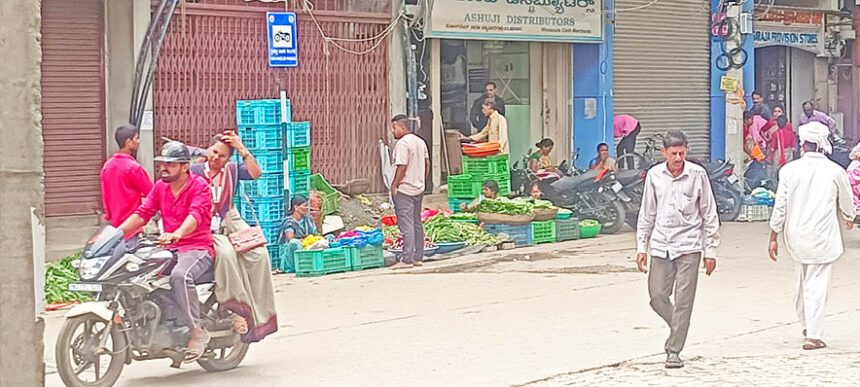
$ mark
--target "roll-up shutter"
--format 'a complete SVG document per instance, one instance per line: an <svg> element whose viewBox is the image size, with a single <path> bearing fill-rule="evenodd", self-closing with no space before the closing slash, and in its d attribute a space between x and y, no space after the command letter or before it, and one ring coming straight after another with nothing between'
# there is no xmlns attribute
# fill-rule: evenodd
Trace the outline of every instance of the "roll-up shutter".
<svg viewBox="0 0 860 387"><path fill-rule="evenodd" d="M691 154L696 157L708 157L710 152L710 103L709 98L710 80L709 3L695 0L617 0L616 5L617 10L614 39L614 114L631 114L640 120L642 131L637 145L640 151L643 145L642 137L672 129L679 129L687 134L691 143Z"/></svg>
<svg viewBox="0 0 860 387"><path fill-rule="evenodd" d="M104 43L103 4L101 0L44 0L42 4L42 104L44 147L45 196L46 214L51 215L64 215L92 213L101 207L99 173L105 156L105 116L103 51Z"/></svg>

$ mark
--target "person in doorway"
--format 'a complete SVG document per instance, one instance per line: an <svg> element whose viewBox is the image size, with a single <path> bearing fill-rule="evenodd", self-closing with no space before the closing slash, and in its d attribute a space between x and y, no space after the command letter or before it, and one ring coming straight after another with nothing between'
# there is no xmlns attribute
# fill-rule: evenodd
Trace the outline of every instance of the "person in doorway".
<svg viewBox="0 0 860 387"><path fill-rule="evenodd" d="M485 93L476 99L473 102L470 112L470 121L474 128L481 130L487 126L488 118L483 112L482 109L483 104L488 100L494 102L499 113L503 116L505 115L505 103L504 99L496 94L497 90L497 85L493 82L487 82L485 85Z"/></svg>
<svg viewBox="0 0 860 387"><path fill-rule="evenodd" d="M531 154L529 158L529 168L534 172L538 172L539 170L556 169L557 167L552 159L550 155L554 147L554 141L548 138L545 138L536 144L537 151Z"/></svg>
<svg viewBox="0 0 860 387"><path fill-rule="evenodd" d="M753 115L760 116L766 120L770 120L775 116L772 112L770 106L766 103L764 101L762 94L758 91L754 91L752 94L752 98L753 104L750 111Z"/></svg>
<svg viewBox="0 0 860 387"><path fill-rule="evenodd" d="M461 210L468 212L474 212L482 201L489 199L497 199L500 189L497 182L493 180L488 180L483 183L482 190L482 195L477 198L470 203L469 204L465 203L461 203Z"/></svg>
<svg viewBox="0 0 860 387"><path fill-rule="evenodd" d="M289 258L294 257L295 252L302 248L302 240L309 235L316 234L318 231L314 221L310 214L310 207L308 202L303 196L297 195L290 200L290 214L282 222L278 233L279 237L278 243L289 250L281 256ZM281 262L280 267L284 268L287 272L295 272L295 261L291 262Z"/></svg>
<svg viewBox="0 0 860 387"><path fill-rule="evenodd" d="M597 147L598 156L590 162L589 169L593 170L598 171L608 170L613 172L617 171L618 168L615 160L610 157L608 144L604 143L600 143Z"/></svg>
<svg viewBox="0 0 860 387"><path fill-rule="evenodd" d="M616 155L620 157L625 154L634 153L637 137L641 130L640 122L634 117L630 115L616 115L614 118L614 139L617 144ZM633 167L626 165L622 165L622 167Z"/></svg>
<svg viewBox="0 0 860 387"><path fill-rule="evenodd" d="M812 101L805 101L802 106L803 111L798 122L800 126L813 122L817 122L822 124L829 128L832 131L836 126L836 121L828 115L814 108Z"/></svg>
<svg viewBox="0 0 860 387"><path fill-rule="evenodd" d="M118 227L134 213L140 206L153 187L153 181L141 164L137 161L136 157L140 144L139 131L137 127L127 124L115 129L115 139L119 149L112 157L105 162L100 174L102 199L104 210L104 219L114 227ZM126 245L130 248L136 245L139 234L144 230L138 229L126 235Z"/></svg>
<svg viewBox="0 0 860 387"><path fill-rule="evenodd" d="M829 141L830 128L817 122L799 126L798 130L803 154L798 161L788 164L778 172L780 176L773 212L770 221L771 233L768 251L771 259L776 262L779 252L778 234L783 234L785 246L795 263L797 295L796 300L796 310L806 339L802 347L805 351L825 348L826 344L822 340L822 321L833 264L844 252L841 223L851 230L856 213L847 173L825 156L833 150Z"/></svg>
<svg viewBox="0 0 860 387"><path fill-rule="evenodd" d="M637 230L637 264L640 272L649 273L648 285L652 308L669 326L671 331L664 348L667 354L665 368L682 368L683 363L679 356L686 341L697 285L699 264L704 256L705 275L711 275L716 267L716 254L719 243L719 220L715 201L706 170L697 164L685 161L688 151L688 141L685 133L672 129L664 136L662 153L667 161L654 166L647 173ZM650 273L647 269L649 253L651 256ZM674 288L674 305L670 300Z"/></svg>
<svg viewBox="0 0 860 387"><path fill-rule="evenodd" d="M498 142L500 146L500 154L509 154L508 131L508 125L506 117L499 113L497 106L494 102L487 100L482 104L482 112L488 119L486 126L480 132L468 137L461 134L460 137L461 141L484 142Z"/></svg>
<svg viewBox="0 0 860 387"><path fill-rule="evenodd" d="M768 155L770 163L778 168L786 164L787 162L792 160L796 144L796 138L793 126L785 114L785 108L781 105L775 105L772 110L773 116L769 124L774 130L768 145Z"/></svg>
<svg viewBox="0 0 860 387"><path fill-rule="evenodd" d="M403 238L403 252L398 258L398 262L390 268L397 270L423 265L423 251L425 235L421 219L424 192L426 187L426 179L429 172L429 153L425 142L409 130L409 119L404 115L397 115L392 120L392 134L398 140L393 153L395 172L391 185L391 196L393 200L398 227Z"/></svg>
<svg viewBox="0 0 860 387"><path fill-rule="evenodd" d="M212 214L212 197L208 182L203 178L189 172L191 156L188 148L180 142L172 141L164 145L159 156L155 158L161 180L155 183L153 188L137 211L118 227L125 232L129 233L139 229L157 213L161 211L164 233L159 237L159 242L176 250L177 262L170 275L171 292L175 306L178 310L174 317L176 326L190 328L190 338L187 346L186 360L194 360L201 356L210 337L206 330L198 323L200 318L198 297L195 284L207 278L211 280L214 256L213 240L210 225Z"/></svg>

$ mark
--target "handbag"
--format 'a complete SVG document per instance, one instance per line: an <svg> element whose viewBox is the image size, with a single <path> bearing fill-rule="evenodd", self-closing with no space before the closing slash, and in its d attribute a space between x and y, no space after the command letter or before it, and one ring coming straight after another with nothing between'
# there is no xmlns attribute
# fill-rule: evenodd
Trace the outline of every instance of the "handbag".
<svg viewBox="0 0 860 387"><path fill-rule="evenodd" d="M250 207L255 221L258 225L250 227L246 229L234 232L228 235L228 238L236 251L239 254L247 252L255 248L265 246L267 241L259 224L253 205L247 195L243 195Z"/></svg>

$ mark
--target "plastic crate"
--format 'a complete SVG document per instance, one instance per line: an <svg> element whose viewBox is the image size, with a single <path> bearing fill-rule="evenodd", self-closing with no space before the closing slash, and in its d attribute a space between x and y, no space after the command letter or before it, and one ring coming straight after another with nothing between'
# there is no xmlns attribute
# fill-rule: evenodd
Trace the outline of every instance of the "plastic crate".
<svg viewBox="0 0 860 387"><path fill-rule="evenodd" d="M291 171L298 170L311 169L311 148L309 147L295 147L286 149L284 153L285 167Z"/></svg>
<svg viewBox="0 0 860 387"><path fill-rule="evenodd" d="M284 199L281 197L275 197L273 198L250 198L250 203L244 200L240 203L239 210L242 217L249 223L257 223L258 220L260 223L273 222L279 222L285 217L285 210Z"/></svg>
<svg viewBox="0 0 860 387"><path fill-rule="evenodd" d="M283 195L284 187L284 178L282 173L278 173L276 174L265 174L256 180L246 181L240 181L241 188L243 193L251 197L279 197Z"/></svg>
<svg viewBox="0 0 860 387"><path fill-rule="evenodd" d="M382 248L381 246L367 246L362 248L354 247L348 248L350 252L351 270L356 271L372 268L377 268L384 267L384 260Z"/></svg>
<svg viewBox="0 0 860 387"><path fill-rule="evenodd" d="M463 174L481 175L494 174L509 174L510 172L508 164L509 158L505 153L500 155L491 156L480 158L475 158L464 156L462 160Z"/></svg>
<svg viewBox="0 0 860 387"><path fill-rule="evenodd" d="M484 224L484 230L491 234L496 235L505 234L509 236L516 246L527 246L531 244L532 236L531 237L532 228L530 224L520 225L490 224Z"/></svg>
<svg viewBox="0 0 860 387"><path fill-rule="evenodd" d="M556 224L554 220L550 220L546 221L531 222L531 244L553 243L556 242Z"/></svg>
<svg viewBox="0 0 860 387"><path fill-rule="evenodd" d="M295 170L288 173L289 181L285 184L285 188L293 195L301 195L307 197L310 191L310 170Z"/></svg>
<svg viewBox="0 0 860 387"><path fill-rule="evenodd" d="M474 199L465 199L449 198L449 203L448 201L450 211L455 212L462 212L461 208L461 204L465 204L469 205L473 200Z"/></svg>
<svg viewBox="0 0 860 387"><path fill-rule="evenodd" d="M264 150L277 150L283 148L283 140L282 133L280 129L280 125L276 124L274 125L256 125L238 126L238 133L244 145L251 151Z"/></svg>
<svg viewBox="0 0 860 387"><path fill-rule="evenodd" d="M281 99L267 99L263 100L241 100L236 102L236 117L238 126L251 125L278 125L282 122L281 103Z"/></svg>
<svg viewBox="0 0 860 387"><path fill-rule="evenodd" d="M772 208L766 205L743 205L736 221L741 222L753 222L766 221L770 219Z"/></svg>
<svg viewBox="0 0 860 387"><path fill-rule="evenodd" d="M283 153L279 150L269 150L265 151L260 151L253 153L264 174L283 173L284 169Z"/></svg>
<svg viewBox="0 0 860 387"><path fill-rule="evenodd" d="M281 245L270 243L266 247L269 253L270 268L277 268L277 263L280 259Z"/></svg>
<svg viewBox="0 0 860 387"><path fill-rule="evenodd" d="M584 226L581 222L579 229L581 239L593 238L600 234L601 226L598 222L597 226Z"/></svg>
<svg viewBox="0 0 860 387"><path fill-rule="evenodd" d="M579 219L575 218L570 218L566 219L556 219L556 238L559 242L579 239L580 235L579 223Z"/></svg>
<svg viewBox="0 0 860 387"><path fill-rule="evenodd" d="M345 248L332 248L334 249L316 250L300 250L295 252L295 263L296 275L299 277L318 276L340 272L350 271L352 267L352 255L349 249Z"/></svg>
<svg viewBox="0 0 860 387"><path fill-rule="evenodd" d="M311 127L310 122L289 122L283 124L283 134L284 144L286 148L311 146Z"/></svg>
<svg viewBox="0 0 860 387"><path fill-rule="evenodd" d="M322 211L323 209L323 215L328 215L337 212L339 208L339 201L340 195L325 179L321 174L314 174L309 177L310 190L319 192L322 196L323 202Z"/></svg>
<svg viewBox="0 0 860 387"><path fill-rule="evenodd" d="M448 194L449 198L472 199L476 198L481 195L482 187L482 182L475 179L475 177L469 174L463 174L461 175L454 175L448 176L447 182L448 188Z"/></svg>

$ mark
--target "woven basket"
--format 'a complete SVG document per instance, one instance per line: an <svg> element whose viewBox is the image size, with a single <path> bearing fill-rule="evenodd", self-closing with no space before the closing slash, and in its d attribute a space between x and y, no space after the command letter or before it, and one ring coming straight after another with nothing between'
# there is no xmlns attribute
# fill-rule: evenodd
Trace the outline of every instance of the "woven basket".
<svg viewBox="0 0 860 387"><path fill-rule="evenodd" d="M544 221L551 220L555 219L559 211L559 208L552 208L550 209L535 209L534 211L535 215L533 221Z"/></svg>
<svg viewBox="0 0 860 387"><path fill-rule="evenodd" d="M478 213L477 216L478 220L482 223L489 224L498 224L521 225L530 223L534 218L534 212L526 215L510 215L491 213Z"/></svg>

